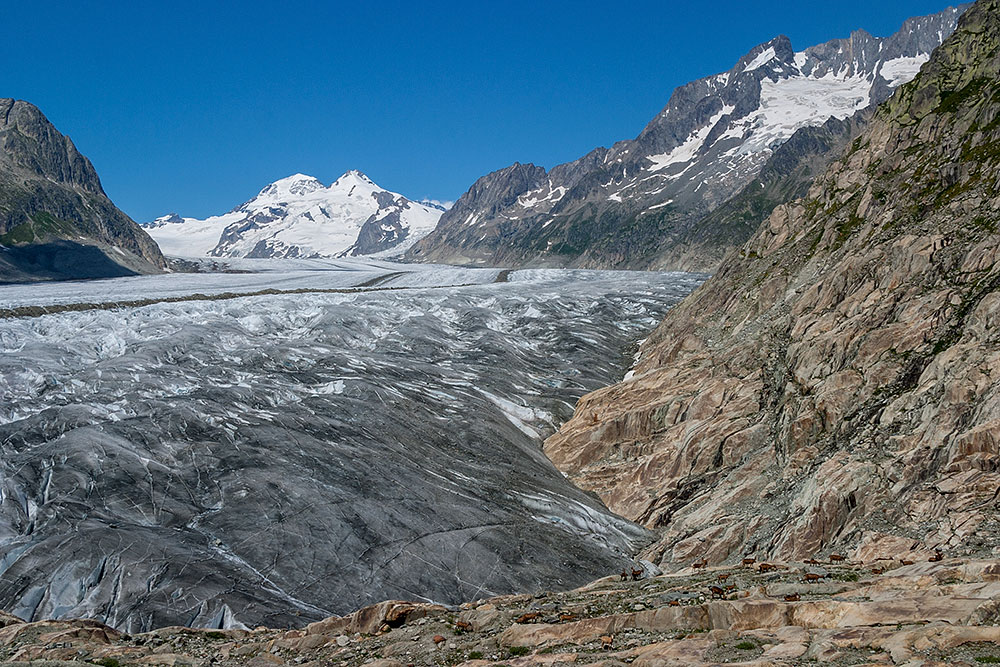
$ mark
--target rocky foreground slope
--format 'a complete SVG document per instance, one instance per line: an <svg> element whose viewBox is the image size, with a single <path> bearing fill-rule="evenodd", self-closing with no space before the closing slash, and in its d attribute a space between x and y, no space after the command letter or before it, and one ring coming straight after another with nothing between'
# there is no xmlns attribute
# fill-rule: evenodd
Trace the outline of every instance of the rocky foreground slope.
<svg viewBox="0 0 1000 667"><path fill-rule="evenodd" d="M113 204L104 192L97 174L89 160L79 153L71 140L58 132L36 107L24 101L0 98L0 282L54 279L94 278L157 272L165 267L165 261L156 245L139 226Z"/></svg>
<svg viewBox="0 0 1000 667"><path fill-rule="evenodd" d="M804 194L811 179L840 154L864 119L856 114L887 99L898 86L912 79L931 52L952 32L964 6L907 21L895 35L881 39L863 31L797 52L784 35L754 47L728 71L680 86L663 109L634 140L622 141L546 171L535 165L516 164L481 177L442 218L437 228L408 252L408 260L466 264L715 270L725 251L746 241L774 206Z"/></svg>
<svg viewBox="0 0 1000 667"><path fill-rule="evenodd" d="M823 663L859 665L975 665L1000 661L1000 562L945 559L902 565L896 560L868 564L841 562L835 564L773 563L702 569L689 568L674 574L624 581L613 575L571 592L495 597L451 607L389 600L343 617L332 617L298 629L197 630L175 626L129 636L93 620L25 622L5 615L0 621L0 659L9 664L54 660L46 664L152 665L206 667L211 664L268 667L287 664L398 667L406 665L564 665L643 666L740 664L745 665L795 665Z"/></svg>
<svg viewBox="0 0 1000 667"><path fill-rule="evenodd" d="M710 564L732 562L746 556L795 559L833 546L861 559L888 555L915 542L967 554L992 557L1000 553L1000 520L996 507L1000 478L1000 165L1000 2L982 0L964 15L955 34L937 50L918 76L881 108L867 130L813 186L806 198L780 207L714 277L669 314L641 350L641 359L625 382L583 397L572 420L546 443L545 452L582 487L596 491L612 509L661 533L649 556L656 562L678 564L706 558Z"/></svg>

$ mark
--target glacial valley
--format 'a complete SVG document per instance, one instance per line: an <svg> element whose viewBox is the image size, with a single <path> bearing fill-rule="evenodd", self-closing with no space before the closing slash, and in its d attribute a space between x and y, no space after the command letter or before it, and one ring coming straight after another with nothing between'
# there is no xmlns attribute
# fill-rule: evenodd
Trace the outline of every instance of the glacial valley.
<svg viewBox="0 0 1000 667"><path fill-rule="evenodd" d="M632 360L635 342L654 327L666 310L705 279L697 274L533 270L506 272L354 261L285 263L241 260L238 273L180 274L6 288L0 308L70 306L65 312L0 320L0 438L6 454L0 464L0 606L26 619L89 617L130 632L183 623L196 627L295 626L391 597L449 603L515 591L576 586L619 569L649 537L647 531L610 513L597 498L574 487L541 452L541 441L567 420L579 396L622 377ZM103 308L128 294L146 297L148 306ZM264 279L276 292L240 297L232 295L260 292Z"/></svg>

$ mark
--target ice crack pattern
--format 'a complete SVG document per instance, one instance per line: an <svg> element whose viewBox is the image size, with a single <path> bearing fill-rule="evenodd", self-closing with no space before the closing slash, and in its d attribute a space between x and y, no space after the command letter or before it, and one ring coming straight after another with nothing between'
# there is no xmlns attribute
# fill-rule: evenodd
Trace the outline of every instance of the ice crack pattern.
<svg viewBox="0 0 1000 667"><path fill-rule="evenodd" d="M92 617L130 631L170 624L294 626L386 598L420 598L446 603L511 591L574 586L613 570L646 536L641 529L611 514L596 499L572 486L540 452L540 441L569 417L577 397L623 376L639 339L705 276L686 274L535 270L510 273L509 282L493 283L497 272L422 268L409 272L361 263L353 278L315 262L295 276L272 275L284 284L359 284L383 271L408 289L343 294L307 292L66 313L0 321L0 605L25 617ZM52 304L114 297L115 280L93 284L45 285L38 299ZM146 280L146 295L178 293L177 276ZM225 276L226 290L260 284L260 275ZM0 303L26 305L25 291L0 292ZM205 274L189 290L211 291L213 275Z"/></svg>

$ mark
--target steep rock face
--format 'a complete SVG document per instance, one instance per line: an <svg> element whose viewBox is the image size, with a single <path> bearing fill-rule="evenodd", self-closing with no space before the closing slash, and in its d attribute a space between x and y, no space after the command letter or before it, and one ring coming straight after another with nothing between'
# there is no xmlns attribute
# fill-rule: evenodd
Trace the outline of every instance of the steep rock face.
<svg viewBox="0 0 1000 667"><path fill-rule="evenodd" d="M517 197L497 208L498 197L486 196L493 182L510 193L500 171L477 182L469 202L483 200L487 206L472 206L444 215L435 231L408 251L411 260L498 265L530 265L713 270L726 250L745 241L754 229L727 218L702 219L745 188L768 163L779 147L802 130L819 127L831 119L843 120L887 98L896 87L912 78L931 52L953 30L961 9L949 9L939 14L908 20L897 34L878 39L864 31L795 53L787 37L778 37L751 50L729 71L678 87L663 110L634 140L618 142L610 149L598 148L577 161L557 166L548 173L534 172ZM822 166L828 164L831 154L818 145ZM808 131L798 149L809 146Z"/></svg>
<svg viewBox="0 0 1000 667"><path fill-rule="evenodd" d="M546 443L545 452L582 487L598 492L611 508L662 533L651 555L666 562L707 557L711 563L753 554L769 557L804 557L834 545L869 557L894 554L901 536L943 548L995 555L1000 548L995 500L1000 464L1000 197L1000 6L996 0L981 0L963 18L956 33L937 51L918 77L882 107L868 128L813 186L805 199L780 206L711 280L670 313L642 349L641 359L623 383L583 397L572 420Z"/></svg>
<svg viewBox="0 0 1000 667"><path fill-rule="evenodd" d="M78 152L71 140L58 132L35 106L20 100L0 99L0 282L24 280L101 277L157 271L166 265L156 245L142 229L109 200L90 161Z"/></svg>
<svg viewBox="0 0 1000 667"><path fill-rule="evenodd" d="M473 185L455 204L451 209L443 214L432 234L434 241L419 242L408 253L408 257L419 256L429 261L440 260L450 264L475 263L480 254L479 244L468 236L468 229L479 224L481 220L491 219L517 203L526 193L539 189L546 181L547 175L545 169L532 164L515 164L479 178ZM436 252L427 254L425 247L428 243L437 246L446 246L450 248L445 255ZM484 236L501 234L499 229L485 230Z"/></svg>

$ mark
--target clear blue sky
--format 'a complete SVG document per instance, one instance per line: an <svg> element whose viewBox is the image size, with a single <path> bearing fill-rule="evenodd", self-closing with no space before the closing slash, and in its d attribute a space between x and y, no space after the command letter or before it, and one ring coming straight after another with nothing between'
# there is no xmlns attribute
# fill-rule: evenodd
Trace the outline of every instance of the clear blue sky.
<svg viewBox="0 0 1000 667"><path fill-rule="evenodd" d="M348 169L359 168L382 186L414 198L457 199L478 176L517 161L550 166L577 158L594 147L635 136L666 103L674 86L730 68L751 47L784 32L797 50L863 28L881 37L895 32L906 17L944 10L947 0L878 0L813 3L716 0L712 2L366 2L146 2L3 2L0 47L0 95L34 102L93 161L112 200L141 222L171 211L198 217L225 212L274 180L296 172L309 173L328 183Z"/></svg>

